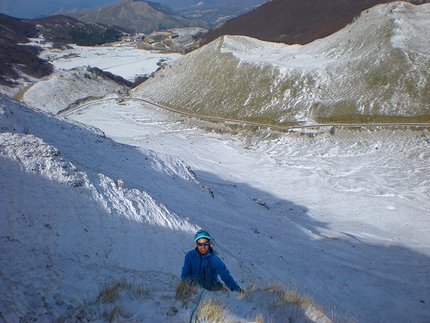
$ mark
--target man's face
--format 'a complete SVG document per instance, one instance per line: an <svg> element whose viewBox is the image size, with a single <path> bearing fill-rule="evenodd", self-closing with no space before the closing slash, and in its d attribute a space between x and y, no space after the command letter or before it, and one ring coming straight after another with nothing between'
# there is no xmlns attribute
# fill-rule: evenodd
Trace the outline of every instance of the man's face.
<svg viewBox="0 0 430 323"><path fill-rule="evenodd" d="M200 239L196 241L196 245L198 249L199 253L203 255L207 253L209 249L210 243L208 239L204 238L200 238Z"/></svg>

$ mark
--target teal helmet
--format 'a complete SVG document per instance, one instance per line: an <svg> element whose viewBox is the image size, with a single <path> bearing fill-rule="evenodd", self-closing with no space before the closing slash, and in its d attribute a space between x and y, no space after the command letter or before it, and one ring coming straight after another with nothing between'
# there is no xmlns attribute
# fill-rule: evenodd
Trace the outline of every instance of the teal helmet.
<svg viewBox="0 0 430 323"><path fill-rule="evenodd" d="M211 240L210 234L205 230L201 229L202 230L197 231L195 235L194 241L196 242L198 240L202 238L207 238L205 239Z"/></svg>

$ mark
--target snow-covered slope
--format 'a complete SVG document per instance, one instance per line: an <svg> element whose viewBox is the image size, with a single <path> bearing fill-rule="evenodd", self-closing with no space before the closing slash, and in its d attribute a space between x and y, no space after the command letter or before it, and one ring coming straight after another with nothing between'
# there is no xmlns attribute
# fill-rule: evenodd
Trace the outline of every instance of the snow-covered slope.
<svg viewBox="0 0 430 323"><path fill-rule="evenodd" d="M30 106L36 106L40 109L50 113L55 114L68 108L72 108L87 101L110 96L119 99L128 93L129 87L119 84L99 71L102 70L121 77L130 82L134 82L139 77L147 77L157 70L161 63L178 59L181 55L173 53L169 54L155 53L137 49L132 46L123 46L84 47L74 45L67 49L54 49L47 45L41 54L41 58L49 60L55 66L55 72L44 80L31 79L31 88L29 82L22 84L20 88L28 87L23 93L22 100ZM12 95L17 94L18 90L5 87L1 88L3 94ZM21 81L28 80L26 75Z"/></svg>
<svg viewBox="0 0 430 323"><path fill-rule="evenodd" d="M144 151L134 147L117 144L102 133L90 127L64 122L25 108L3 96L1 102L1 202L1 223L0 227L1 247L1 317L7 322L15 322L26 315L49 314L51 319L67 313L67 307L71 308L86 299L96 296L102 284L108 282L110 277L134 276L138 271L140 279L150 279L154 275L164 276L159 284L168 284L180 269L183 254L180 250L187 245L187 240L198 227L170 211L163 201L175 202L175 196L185 203L184 196L173 194L180 186L192 195L192 200L209 196L207 189L201 187L188 167L176 158L151 151ZM164 236L173 236L179 248L172 248L172 241Z"/></svg>
<svg viewBox="0 0 430 323"><path fill-rule="evenodd" d="M429 29L430 4L415 6L401 1L377 6L363 13L354 23L337 33L304 46L292 46L264 42L240 36L224 36L175 62L171 63L133 91L134 97L147 97L155 101L201 114L277 123L303 121L361 122L372 121L417 121L428 120L430 96L430 44L428 39Z"/></svg>
<svg viewBox="0 0 430 323"><path fill-rule="evenodd" d="M214 236L214 247L239 283L249 293L204 293L201 299L220 298L230 311L229 320L236 323L257 322L260 313L265 322L324 322L350 318L354 322L428 322L430 291L430 228L428 215L430 211L430 136L427 129L362 130L350 131L338 128L330 134L328 129L281 133L264 130L239 135L221 134L199 130L200 121L173 114L140 100L115 100L109 95L64 115L67 119L53 118L50 114L59 109L53 96L43 96L47 83L41 83L29 108L1 94L0 104L0 322L107 322L188 323L198 303L198 295L185 306L175 300L175 286L179 278L184 254L193 247L193 232L203 226ZM280 73L294 67L299 72L319 71L326 77L325 67L344 58L335 56L341 48L333 47L330 55L315 56L300 52L306 48L263 43L247 38L227 37L215 56L208 45L196 53L195 75L203 74L202 64L208 64L202 54L238 64L237 74L245 64L264 71L275 66ZM71 68L85 64L105 69L117 69L123 77L134 76L150 57L160 59L158 54L145 53L146 59L119 59L116 49L74 49L73 53L86 50L83 55L55 60L56 68ZM311 318L307 310L293 315L273 307L279 300L271 293L255 291L251 288L277 282L295 285L301 294L312 296L325 310L326 314ZM104 91L106 84L73 78L50 83L59 92L79 88L77 98ZM427 37L418 42L409 37L396 37L390 39L393 45L409 42L407 46L417 54L428 49ZM188 58L167 65L164 71L180 69L187 74ZM227 81L221 79L207 88L207 98ZM405 7L415 22L418 14L413 7ZM67 105L75 100L74 93L66 93ZM240 73L244 83L256 75ZM417 76L417 89L428 84ZM323 40L310 45L324 49ZM176 91L176 84L165 81L165 85ZM119 293L106 298L108 288ZM409 24L408 20L395 19L396 23ZM88 87L74 86L76 82L83 82ZM256 83L252 90L258 95L259 87ZM228 77L240 77L226 70ZM178 81L176 72L168 76ZM187 93L187 83L179 83ZM416 60L428 57L416 54ZM293 60L298 54L303 60Z"/></svg>
<svg viewBox="0 0 430 323"><path fill-rule="evenodd" d="M95 70L90 67L80 67L70 70L60 70L55 72L46 80L40 81L33 85L30 89L26 91L23 97L23 101L30 106L35 106L50 113L55 114L72 106L90 99L99 99L108 96L120 97L126 95L128 91L128 86L121 85Z"/></svg>
<svg viewBox="0 0 430 323"><path fill-rule="evenodd" d="M5 322L28 321L51 322L58 318L70 322L85 320L90 322L109 321L109 314L125 322L188 322L199 300L195 299L185 308L175 301L174 295L185 252L192 248L193 233L199 226L209 229L215 239L215 248L241 286L249 290L255 284L262 285L274 282L293 283L300 292L313 297L336 317L350 318L356 316L360 322L406 322L426 322L428 311L430 252L428 246L429 179L427 172L430 153L428 132L340 132L333 136L326 133L307 135L293 134L248 140L245 149L240 141L232 137L206 133L181 123L140 102L113 103L109 99L90 106L69 117L89 124L85 126L53 118L2 96L1 106L0 163L1 180L0 217L1 316ZM230 310L235 322L251 322L260 313L270 322L282 322L282 312L273 311L270 295L252 292L244 297L220 292L203 297L220 297ZM116 302L100 301L99 294L103 286L127 286L122 280L137 287L125 290ZM107 135L127 144L115 142L90 124L104 129ZM321 322L309 319L298 322Z"/></svg>

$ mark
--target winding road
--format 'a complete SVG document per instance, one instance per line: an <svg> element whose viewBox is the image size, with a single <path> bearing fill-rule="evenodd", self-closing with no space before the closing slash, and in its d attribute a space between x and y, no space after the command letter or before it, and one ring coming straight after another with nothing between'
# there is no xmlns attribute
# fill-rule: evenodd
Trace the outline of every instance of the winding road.
<svg viewBox="0 0 430 323"><path fill-rule="evenodd" d="M270 124L261 123L225 118L220 117L204 116L186 112L176 110L150 101L146 99L126 97L127 98L105 98L97 100L94 100L72 108L67 108L57 113L57 116L66 116L70 114L89 107L103 101L115 101L119 102L130 101L137 101L160 108L179 115L202 120L217 122L223 122L227 124L260 127L282 131L289 131L297 129L331 127L351 127L355 128L370 127L396 127L401 126L430 128L430 123L372 123L350 124L339 123L327 124L312 124L288 126L281 126Z"/></svg>

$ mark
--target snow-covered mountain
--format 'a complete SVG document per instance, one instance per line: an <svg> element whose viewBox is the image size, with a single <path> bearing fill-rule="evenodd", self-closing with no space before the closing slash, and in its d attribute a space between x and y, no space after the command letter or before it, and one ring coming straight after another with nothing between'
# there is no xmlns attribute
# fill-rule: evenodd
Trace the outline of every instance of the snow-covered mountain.
<svg viewBox="0 0 430 323"><path fill-rule="evenodd" d="M428 40L430 4L416 6L403 2L396 2L377 6L362 14L355 22L335 34L304 46L269 43L241 36L224 36L169 65L133 91L133 97L146 97L163 104L197 113L251 121L260 121L276 124L313 121L320 122L385 122L404 121L421 122L429 120L430 84L430 44Z"/></svg>
<svg viewBox="0 0 430 323"><path fill-rule="evenodd" d="M393 2L393 0L332 0L328 1L314 0L271 0L244 14L237 17L232 18L210 30L200 40L201 44L206 44L224 35L239 35L246 36L266 41L283 43L288 44L307 44L317 39L324 38L345 27L364 11L379 4ZM415 4L421 4L429 2L428 0L403 0Z"/></svg>

